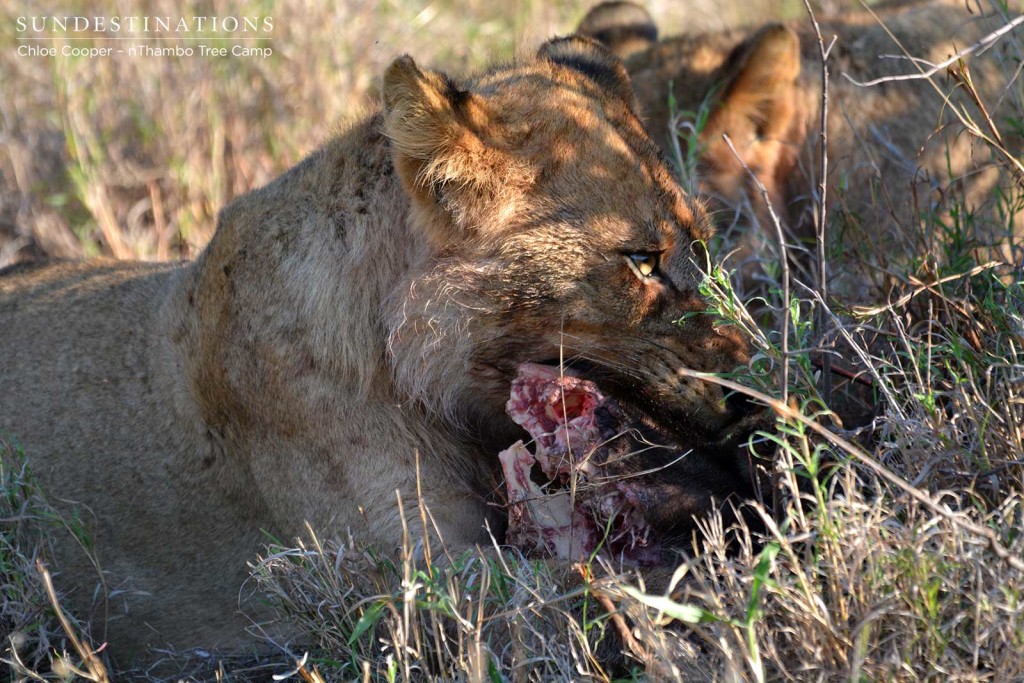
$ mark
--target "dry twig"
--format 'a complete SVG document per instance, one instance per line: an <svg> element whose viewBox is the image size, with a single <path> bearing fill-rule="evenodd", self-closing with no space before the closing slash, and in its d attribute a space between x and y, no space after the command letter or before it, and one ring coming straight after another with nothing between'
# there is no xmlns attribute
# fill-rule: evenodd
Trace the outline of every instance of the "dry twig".
<svg viewBox="0 0 1024 683"><path fill-rule="evenodd" d="M982 48L987 48L1020 24L1024 23L1024 15L1020 15L1007 23L999 29L987 35L972 45L956 53L944 61L934 64L924 59L907 56L907 58L920 68L918 73L902 74L881 77L867 81L858 81L847 73L843 73L843 77L855 85L863 87L869 87L889 82L927 79L965 57ZM924 69L920 66L925 64L930 68Z"/></svg>
<svg viewBox="0 0 1024 683"><path fill-rule="evenodd" d="M976 137L1001 155L1018 185L1024 188L1024 163L995 138L986 134L968 115L950 102L946 94L931 79L937 72L948 67L974 52L990 46L1024 21L1024 15L1018 16L970 46L937 64L912 56L899 40L885 25L869 5L860 0L862 6L879 24L902 51L905 56L888 55L892 57L909 59L918 69L918 73L887 76L861 82L844 73L843 76L853 84L863 87L869 87L883 83L899 81L926 80L944 101L949 104L952 111L967 132ZM926 65L930 68L925 69L922 65Z"/></svg>
<svg viewBox="0 0 1024 683"><path fill-rule="evenodd" d="M827 271L826 254L828 155L827 148L828 139L827 128L829 83L828 58L837 39L834 35L826 48L820 27L808 0L803 1L814 29L817 40L821 62L821 74L822 78L819 138L819 180L817 198L818 209L816 235L818 289L822 303L818 308L816 314L816 324L819 343L821 368L821 395L827 407L832 405L831 357L824 350L828 317L823 309L827 299Z"/></svg>
<svg viewBox="0 0 1024 683"><path fill-rule="evenodd" d="M36 558L36 569L42 579L47 595L64 631L72 645L83 661L86 671L81 670L65 662L66 666L76 675L96 683L109 683L109 677L105 667L93 650L79 639L59 604L50 574L39 558Z"/></svg>
<svg viewBox="0 0 1024 683"><path fill-rule="evenodd" d="M781 344L780 348L781 358L781 377L780 381L782 401L788 404L789 392L789 361L790 285L791 281L787 248L781 222L775 210L766 187L741 157L727 134L722 134L724 140L739 163L756 185L766 206L778 240L782 273L782 305L780 311ZM776 459L772 464L772 508L776 519L780 519L782 503L780 496L779 472L780 464Z"/></svg>
<svg viewBox="0 0 1024 683"><path fill-rule="evenodd" d="M677 371L687 377L716 383L725 388L748 396L764 403L782 417L800 422L830 443L854 458L881 479L899 489L912 498L962 530L985 539L993 553L1015 570L1024 573L1024 559L1012 554L1000 541L993 530L968 521L934 500L929 494L915 487L879 463L862 449L786 404L763 393L717 375L682 368Z"/></svg>

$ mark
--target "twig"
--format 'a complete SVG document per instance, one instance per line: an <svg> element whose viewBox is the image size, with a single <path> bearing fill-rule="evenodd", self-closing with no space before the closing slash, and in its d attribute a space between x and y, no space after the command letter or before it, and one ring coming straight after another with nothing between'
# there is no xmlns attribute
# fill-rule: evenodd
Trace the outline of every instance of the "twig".
<svg viewBox="0 0 1024 683"><path fill-rule="evenodd" d="M981 99L975 87L966 63L962 62L958 62L955 66L950 66L947 72L952 77L955 82L961 86L981 113L996 142L1001 146L1005 146L1002 136L997 127L992 119L987 107Z"/></svg>
<svg viewBox="0 0 1024 683"><path fill-rule="evenodd" d="M637 658L646 663L651 662L651 655L633 635L632 631L610 597L598 587L592 583L593 577L588 566L579 563L574 566L588 584L588 590L605 610L616 628L623 643Z"/></svg>
<svg viewBox="0 0 1024 683"><path fill-rule="evenodd" d="M953 274L927 283L916 280L907 283L916 286L913 290L903 295L896 300L877 307L853 307L854 313L859 316L872 316L887 311L895 314L897 309L904 306L915 297L927 291L938 293L935 287L954 280L971 278L985 271L1000 267L1003 263L996 261L990 261L979 265L966 272Z"/></svg>
<svg viewBox="0 0 1024 683"><path fill-rule="evenodd" d="M910 58L916 65L929 64L930 68L914 73L880 77L869 81L859 81L844 72L842 76L855 85L863 87L869 87L888 82L927 79L966 56L978 50L989 46L1017 26L1024 23L1024 15L1020 15L995 31L987 35L972 45L956 53L945 61L935 64L916 58Z"/></svg>
<svg viewBox="0 0 1024 683"><path fill-rule="evenodd" d="M826 254L827 220L828 138L827 129L829 82L828 59L837 37L833 36L829 45L825 46L821 30L808 0L803 1L813 26L818 43L822 76L819 138L820 142L819 158L818 211L816 233L818 290L822 303L827 301L827 271ZM816 324L822 371L820 375L821 381L821 396L826 406L832 406L832 394L831 357L824 351L828 318L821 304L816 311Z"/></svg>
<svg viewBox="0 0 1024 683"><path fill-rule="evenodd" d="M301 660L297 660L295 668L283 674L276 674L272 676L272 680L277 681L282 681L297 675L306 683L325 683L324 679L314 665L312 672L305 667L309 657L309 653L305 651Z"/></svg>
<svg viewBox="0 0 1024 683"><path fill-rule="evenodd" d="M780 310L781 320L781 393L783 402L788 404L789 366L790 279L788 253L781 222L775 211L766 187L741 157L727 134L723 134L722 137L739 163L756 185L767 207L779 244L782 273L782 305ZM773 457L772 470L772 501L773 513L777 519L781 519L782 503L780 496L779 473L780 463Z"/></svg>
<svg viewBox="0 0 1024 683"><path fill-rule="evenodd" d="M790 272L788 258L788 252L781 222L773 207L768 191L764 185L739 154L730 138L727 134L722 134L723 138L738 162L754 182L766 205L779 243L782 274L782 284L781 329L782 377L780 383L780 388L783 402L788 402L789 371L788 367L789 347L789 324Z"/></svg>
<svg viewBox="0 0 1024 683"><path fill-rule="evenodd" d="M883 393L888 404L902 420L906 418L898 400L888 383L884 381L875 364L871 362L871 358L865 349L860 346L834 313L826 308L838 333L858 357L868 373L874 378L874 386ZM813 289L800 283L812 297L817 294ZM889 334L881 330L873 330L883 334ZM825 302L819 302L822 306Z"/></svg>
<svg viewBox="0 0 1024 683"><path fill-rule="evenodd" d="M873 380L862 375L862 373L857 373L841 368L830 366L831 373L838 375L851 381L859 383L865 386L874 388L875 384ZM823 363L819 360L811 360L813 366L823 370Z"/></svg>
<svg viewBox="0 0 1024 683"><path fill-rule="evenodd" d="M109 683L109 677L105 667L91 648L85 646L76 634L59 604L50 574L40 559L36 558L36 569L42 579L48 597L65 633L82 660L88 672L76 671L76 674L96 683Z"/></svg>
<svg viewBox="0 0 1024 683"><path fill-rule="evenodd" d="M995 139L986 134L976 125L972 119L951 102L949 98L931 78L935 73L983 47L987 48L1013 28L1024 22L1024 15L1020 15L973 45L957 53L940 64L932 64L926 60L914 57L864 0L860 0L861 5L879 24L888 35L918 69L918 73L883 77L871 81L861 82L844 73L844 77L856 85L866 87L893 81L926 80L947 105L968 133L975 136L1001 155L1018 185L1024 188L1024 164L1018 158ZM926 64L932 67L926 70L921 64Z"/></svg>
<svg viewBox="0 0 1024 683"><path fill-rule="evenodd" d="M832 444L847 453L880 478L899 489L912 498L959 528L985 539L993 553L1015 570L1024 573L1024 559L1010 552L1000 541L992 529L967 521L936 501L928 494L915 487L877 462L865 451L784 403L756 390L712 374L681 368L676 371L683 376L718 384L724 388L743 394L764 403L782 417L800 422Z"/></svg>

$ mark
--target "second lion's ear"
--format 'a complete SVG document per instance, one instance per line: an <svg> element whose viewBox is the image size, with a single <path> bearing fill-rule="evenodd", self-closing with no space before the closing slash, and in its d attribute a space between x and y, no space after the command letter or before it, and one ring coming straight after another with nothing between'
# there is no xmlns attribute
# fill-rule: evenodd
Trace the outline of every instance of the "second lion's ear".
<svg viewBox="0 0 1024 683"><path fill-rule="evenodd" d="M724 67L722 92L701 133L701 139L705 147L703 159L714 161L714 168L706 176L722 195L731 196L747 182L747 173L723 140L723 133L730 137L741 159L766 184L775 201L782 201L776 190L795 165L795 150L799 148L803 136L799 106L801 59L799 38L792 30L782 24L773 24L765 27L735 49Z"/></svg>
<svg viewBox="0 0 1024 683"><path fill-rule="evenodd" d="M793 31L781 24L773 24L765 27L735 49L728 62L724 88L719 105L712 114L705 130L712 135L728 134L738 143L760 139L782 140L796 118L797 83L801 72L801 59L799 39Z"/></svg>
<svg viewBox="0 0 1024 683"><path fill-rule="evenodd" d="M627 71L621 60L600 43L593 39L580 35L571 35L566 37L552 39L540 47L537 56L577 72L590 80L607 92L619 98L636 111L636 102L631 80Z"/></svg>
<svg viewBox="0 0 1024 683"><path fill-rule="evenodd" d="M644 7L628 0L610 0L595 6L587 13L576 29L578 34L593 38L606 46L623 61L628 57L649 48L658 41L658 29L651 16Z"/></svg>

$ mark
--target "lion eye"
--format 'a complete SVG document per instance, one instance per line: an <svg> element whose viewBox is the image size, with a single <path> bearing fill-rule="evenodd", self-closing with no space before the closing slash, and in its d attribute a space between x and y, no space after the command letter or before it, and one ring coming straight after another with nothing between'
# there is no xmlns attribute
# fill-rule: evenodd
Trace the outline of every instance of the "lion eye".
<svg viewBox="0 0 1024 683"><path fill-rule="evenodd" d="M656 277L658 274L658 266L659 254L655 252L640 252L627 254L627 263L641 279Z"/></svg>

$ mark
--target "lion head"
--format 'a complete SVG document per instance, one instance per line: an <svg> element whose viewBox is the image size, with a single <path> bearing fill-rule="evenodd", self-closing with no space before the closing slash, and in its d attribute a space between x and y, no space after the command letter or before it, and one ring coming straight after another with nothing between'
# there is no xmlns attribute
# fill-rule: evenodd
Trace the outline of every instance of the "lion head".
<svg viewBox="0 0 1024 683"><path fill-rule="evenodd" d="M744 400L728 397L721 387L687 372L727 373L749 361L748 345L737 331L717 323L700 291L708 258L704 246L712 230L701 206L681 191L657 145L648 137L639 118L629 76L620 61L597 42L576 36L545 43L532 63L462 82L419 68L407 57L392 64L384 79L385 131L392 143L394 164L411 200L411 219L428 244L390 300L390 355L400 386L435 411L457 418L486 434L508 423L504 410L511 381L523 362L560 364L598 383L606 392L693 444L711 443L748 411Z"/></svg>

